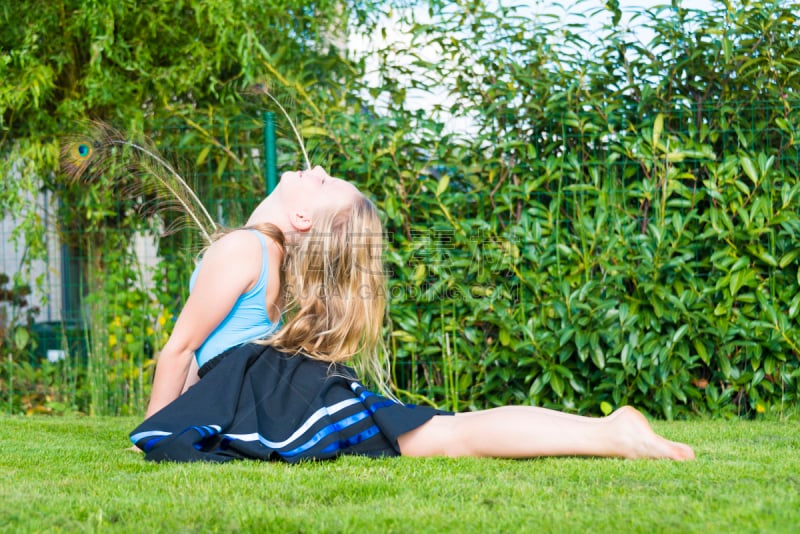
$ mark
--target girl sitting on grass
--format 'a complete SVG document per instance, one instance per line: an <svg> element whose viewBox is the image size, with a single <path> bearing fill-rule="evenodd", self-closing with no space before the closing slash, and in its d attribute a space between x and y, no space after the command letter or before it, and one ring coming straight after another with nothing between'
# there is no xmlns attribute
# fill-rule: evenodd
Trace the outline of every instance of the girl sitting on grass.
<svg viewBox="0 0 800 534"><path fill-rule="evenodd" d="M531 406L511 406L458 414L420 406L405 405L363 388L357 375L366 373L377 385L386 384L380 352L381 326L385 308L383 269L381 261L382 229L376 208L354 186L317 168L309 171L284 173L277 188L253 211L246 228L227 233L210 245L191 280L191 293L158 360L147 419L131 433L131 440L150 460L195 461L222 461L245 458L295 460L332 458L342 454L374 456L478 456L520 458L544 456L592 456L686 460L695 457L691 447L656 435L641 412L626 406L603 418L589 418Z"/></svg>

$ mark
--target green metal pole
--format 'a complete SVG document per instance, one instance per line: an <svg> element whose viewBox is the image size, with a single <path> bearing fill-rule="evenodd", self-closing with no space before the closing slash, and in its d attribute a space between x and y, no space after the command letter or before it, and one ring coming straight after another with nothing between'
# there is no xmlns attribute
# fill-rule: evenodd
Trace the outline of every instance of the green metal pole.
<svg viewBox="0 0 800 534"><path fill-rule="evenodd" d="M265 111L263 115L264 131L264 169L267 194L271 193L277 185L277 156L274 112Z"/></svg>

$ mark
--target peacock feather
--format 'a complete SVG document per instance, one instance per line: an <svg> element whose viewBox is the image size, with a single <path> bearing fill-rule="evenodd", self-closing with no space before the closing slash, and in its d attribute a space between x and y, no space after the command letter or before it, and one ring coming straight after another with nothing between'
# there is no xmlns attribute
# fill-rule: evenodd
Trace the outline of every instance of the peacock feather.
<svg viewBox="0 0 800 534"><path fill-rule="evenodd" d="M127 139L123 133L101 122L92 122L85 133L65 139L62 145L60 163L65 175L76 181L90 182L102 176L112 176L118 183L117 191L124 197L141 199L144 210L150 214L169 210L181 212L201 233L209 244L218 226L192 189L169 162L147 141L137 142ZM179 227L179 223L169 230Z"/></svg>
<svg viewBox="0 0 800 534"><path fill-rule="evenodd" d="M94 153L94 143L87 139L65 145L62 149L62 156L61 160L62 166L66 172L72 176L77 176L82 174L92 161Z"/></svg>
<svg viewBox="0 0 800 534"><path fill-rule="evenodd" d="M119 192L128 198L138 198L146 212L152 214L167 210L175 210L184 214L199 230L208 243L219 227L192 189L169 162L148 141L137 142L130 140L121 132L104 123L96 121L89 124L86 133L65 139L61 151L61 167L65 175L76 181L90 182L101 176L110 176L117 180ZM280 110L289 123L300 146L307 168L312 167L301 135L284 106L263 84L257 84L252 92L267 96Z"/></svg>
<svg viewBox="0 0 800 534"><path fill-rule="evenodd" d="M276 104L288 121L297 139L305 161L307 170L311 169L310 161L301 135L283 105L269 91L265 91L265 94Z"/></svg>
<svg viewBox="0 0 800 534"><path fill-rule="evenodd" d="M261 83L257 83L250 87L247 93L253 95L266 96L277 106L286 119L294 134L297 140L303 156L306 167L309 171L311 168L311 163L301 134L285 107L276 96L274 96L268 85L263 82Z"/></svg>

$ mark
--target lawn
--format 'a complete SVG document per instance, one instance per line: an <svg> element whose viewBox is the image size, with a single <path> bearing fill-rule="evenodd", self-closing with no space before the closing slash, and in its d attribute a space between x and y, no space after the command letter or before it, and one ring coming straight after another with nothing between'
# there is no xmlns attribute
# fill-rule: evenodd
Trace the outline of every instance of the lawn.
<svg viewBox="0 0 800 534"><path fill-rule="evenodd" d="M0 532L106 531L137 532L595 532L797 532L800 521L800 424L796 418L781 422L710 421L654 422L657 431L672 439L690 442L699 456L695 462L675 463L667 461L552 458L521 461L478 459L384 459L349 458L291 466L275 463L241 462L224 465L200 464L150 464L128 449L127 433L139 420L131 418L27 417L0 416Z"/></svg>

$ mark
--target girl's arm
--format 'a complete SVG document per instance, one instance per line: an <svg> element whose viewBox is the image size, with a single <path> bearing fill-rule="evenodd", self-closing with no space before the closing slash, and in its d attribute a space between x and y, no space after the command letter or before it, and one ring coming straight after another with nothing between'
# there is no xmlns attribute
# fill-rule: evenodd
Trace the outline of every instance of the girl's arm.
<svg viewBox="0 0 800 534"><path fill-rule="evenodd" d="M261 247L258 237L251 232L237 231L223 237L211 245L204 255L193 289L177 319L173 331L158 357L150 401L146 414L148 418L178 397L184 389L194 357L194 353L228 314L239 297L253 287L261 271Z"/></svg>

